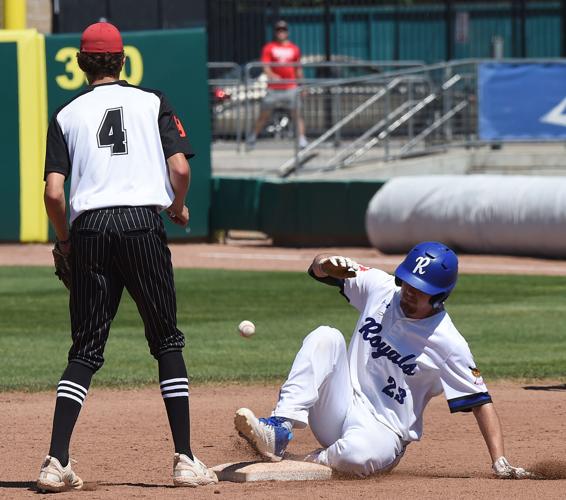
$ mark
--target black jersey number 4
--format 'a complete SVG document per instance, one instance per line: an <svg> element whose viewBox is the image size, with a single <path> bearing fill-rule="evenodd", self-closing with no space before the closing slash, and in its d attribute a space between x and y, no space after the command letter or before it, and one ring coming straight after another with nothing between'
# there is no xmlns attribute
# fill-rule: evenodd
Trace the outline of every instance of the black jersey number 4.
<svg viewBox="0 0 566 500"><path fill-rule="evenodd" d="M109 147L112 155L123 155L128 153L127 136L125 128L124 130L123 113L122 107L107 109L102 120L97 133L97 142L99 148Z"/></svg>

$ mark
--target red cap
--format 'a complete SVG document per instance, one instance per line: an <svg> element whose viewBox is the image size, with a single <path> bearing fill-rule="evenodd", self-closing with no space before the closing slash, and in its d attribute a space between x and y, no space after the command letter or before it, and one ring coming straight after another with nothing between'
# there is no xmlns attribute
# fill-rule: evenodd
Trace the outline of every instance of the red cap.
<svg viewBox="0 0 566 500"><path fill-rule="evenodd" d="M100 22L91 25L86 28L82 34L80 48L81 52L96 53L119 53L123 51L123 44L120 32L115 26L110 23L104 22Z"/></svg>

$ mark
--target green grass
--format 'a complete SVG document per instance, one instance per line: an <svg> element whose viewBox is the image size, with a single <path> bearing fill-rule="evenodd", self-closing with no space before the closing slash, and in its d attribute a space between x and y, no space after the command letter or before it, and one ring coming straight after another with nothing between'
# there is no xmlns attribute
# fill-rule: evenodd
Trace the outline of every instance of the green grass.
<svg viewBox="0 0 566 500"><path fill-rule="evenodd" d="M221 270L177 270L178 322L187 339L185 354L192 380L198 382L282 380L285 376L304 336L318 325L327 324L339 328L349 339L357 317L356 311L332 288L315 282L304 273L227 271ZM476 362L486 377L525 378L566 377L566 323L563 316L566 278L527 276L481 276L463 275L448 305L452 318L471 346ZM70 341L67 293L50 268L0 268L0 390L53 388L64 368ZM157 364L148 352L141 321L129 296L125 293L105 352L106 364L96 376L96 385L137 385L156 381ZM256 324L257 334L251 339L242 339L235 329L242 319L250 319Z"/></svg>

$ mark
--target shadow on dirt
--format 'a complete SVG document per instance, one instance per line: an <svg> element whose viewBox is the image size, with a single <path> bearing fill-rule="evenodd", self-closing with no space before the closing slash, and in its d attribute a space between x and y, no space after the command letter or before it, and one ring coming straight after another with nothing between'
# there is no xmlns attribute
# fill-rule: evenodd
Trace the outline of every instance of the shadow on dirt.
<svg viewBox="0 0 566 500"><path fill-rule="evenodd" d="M526 390L543 391L554 391L559 392L566 391L566 384L561 384L561 385L539 386L525 386L522 388Z"/></svg>

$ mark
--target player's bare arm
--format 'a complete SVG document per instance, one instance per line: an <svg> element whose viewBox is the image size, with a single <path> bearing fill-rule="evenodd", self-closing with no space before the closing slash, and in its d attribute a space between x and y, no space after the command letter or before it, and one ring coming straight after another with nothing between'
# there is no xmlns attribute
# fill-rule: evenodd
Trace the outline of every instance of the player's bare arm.
<svg viewBox="0 0 566 500"><path fill-rule="evenodd" d="M170 180L175 196L173 202L167 211L171 220L176 224L183 226L188 225L189 215L188 209L185 205L185 200L190 184L191 171L188 161L183 153L176 153L167 159Z"/></svg>
<svg viewBox="0 0 566 500"><path fill-rule="evenodd" d="M338 279L342 279L355 277L359 267L357 263L348 257L326 254L319 254L312 260L311 269L314 275L319 278L323 278L330 277Z"/></svg>
<svg viewBox="0 0 566 500"><path fill-rule="evenodd" d="M47 175L44 193L44 202L49 220L53 226L57 239L60 243L63 251L68 250L69 230L67 220L65 196L64 188L65 176L56 172L52 172Z"/></svg>
<svg viewBox="0 0 566 500"><path fill-rule="evenodd" d="M44 201L48 217L55 231L57 240L52 251L55 268L55 273L69 290L71 286L71 277L70 256L71 248L69 231L67 221L66 204L64 188L65 176L57 172L52 172L47 175L44 193Z"/></svg>
<svg viewBox="0 0 566 500"><path fill-rule="evenodd" d="M506 478L520 479L529 477L530 473L519 467L515 467L511 466L505 457L503 434L499 418L492 402L484 405L473 408L473 412L481 432L488 448L492 462L492 468L497 477Z"/></svg>

